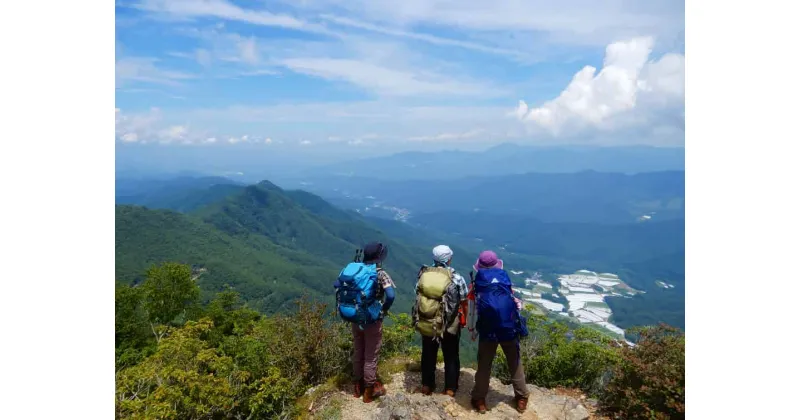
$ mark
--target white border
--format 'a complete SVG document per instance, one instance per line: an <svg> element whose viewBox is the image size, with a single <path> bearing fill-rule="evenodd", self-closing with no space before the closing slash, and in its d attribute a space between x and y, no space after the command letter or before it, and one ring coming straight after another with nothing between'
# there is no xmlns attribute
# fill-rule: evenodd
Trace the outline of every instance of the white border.
<svg viewBox="0 0 800 420"><path fill-rule="evenodd" d="M3 391L0 395L4 418L54 418L66 415L89 419L110 417L113 409L113 287L114 263L112 210L114 127L112 122L114 26L113 2L14 2L4 7L4 25L0 25L2 130L3 136L0 164L3 200L2 208L2 323ZM687 408L688 418L791 418L796 411L799 370L798 329L791 314L800 293L800 279L793 273L800 256L797 202L797 162L799 78L796 63L800 24L790 2L687 2L686 34L687 102ZM745 284L763 283L765 293L757 293ZM769 296L766 307L756 304L764 294Z"/></svg>
<svg viewBox="0 0 800 420"><path fill-rule="evenodd" d="M114 215L112 208L114 181L114 124L112 116L114 101L114 4L110 1L74 2L21 2L4 3L0 28L0 48L3 58L0 67L0 104L2 108L0 170L3 198L0 207L2 257L0 359L2 363L0 402L3 419L72 418L93 419L112 418L114 407L114 303Z"/></svg>
<svg viewBox="0 0 800 420"><path fill-rule="evenodd" d="M792 271L800 258L797 203L798 193L797 175L798 105L797 45L798 41L797 7L788 2L686 1L686 146L687 150L686 213L687 419L796 418L800 351L797 346L800 337L793 313L798 306L800 279ZM764 300L746 284L761 283L770 297Z"/></svg>

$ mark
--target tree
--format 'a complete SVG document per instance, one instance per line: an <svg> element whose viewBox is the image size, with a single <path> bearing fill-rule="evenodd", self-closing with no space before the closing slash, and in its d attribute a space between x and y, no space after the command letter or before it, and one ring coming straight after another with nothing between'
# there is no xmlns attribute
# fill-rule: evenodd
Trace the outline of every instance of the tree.
<svg viewBox="0 0 800 420"><path fill-rule="evenodd" d="M200 293L199 287L193 281L190 266L174 263L166 263L160 266L154 266L147 270L146 279L142 287L144 306L147 311L152 330L157 340L161 340L167 328L156 328L156 324L166 326L174 320L179 315L185 313L186 309L198 301Z"/></svg>

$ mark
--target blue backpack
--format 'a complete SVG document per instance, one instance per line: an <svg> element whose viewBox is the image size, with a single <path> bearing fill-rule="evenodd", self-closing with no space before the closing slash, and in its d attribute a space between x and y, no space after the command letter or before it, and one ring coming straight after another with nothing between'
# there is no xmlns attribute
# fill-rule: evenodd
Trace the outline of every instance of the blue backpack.
<svg viewBox="0 0 800 420"><path fill-rule="evenodd" d="M341 270L338 279L339 286L336 292L338 313L343 320L356 324L362 327L375 322L381 318L382 303L378 298L378 292L381 287L377 279L377 265L356 261L350 263Z"/></svg>
<svg viewBox="0 0 800 420"><path fill-rule="evenodd" d="M511 289L512 283L505 270L501 269L479 269L474 279L474 286L477 314L477 321L476 328L482 340L497 342L511 341L519 337L527 336L527 329L516 305Z"/></svg>

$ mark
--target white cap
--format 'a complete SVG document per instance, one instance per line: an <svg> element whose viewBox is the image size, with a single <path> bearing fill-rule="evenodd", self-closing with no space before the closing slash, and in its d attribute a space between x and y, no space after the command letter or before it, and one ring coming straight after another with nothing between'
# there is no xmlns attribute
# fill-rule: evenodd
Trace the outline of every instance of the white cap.
<svg viewBox="0 0 800 420"><path fill-rule="evenodd" d="M450 259L452 258L453 252L447 245L439 245L434 247L432 252L434 260L443 264L447 264Z"/></svg>

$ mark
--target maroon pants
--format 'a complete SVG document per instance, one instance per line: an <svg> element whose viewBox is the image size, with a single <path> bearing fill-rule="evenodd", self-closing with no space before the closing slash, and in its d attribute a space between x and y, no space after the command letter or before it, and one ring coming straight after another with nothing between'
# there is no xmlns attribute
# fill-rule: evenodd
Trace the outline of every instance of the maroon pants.
<svg viewBox="0 0 800 420"><path fill-rule="evenodd" d="M382 320L366 326L361 330L358 325L353 324L352 329L354 344L354 351L352 360L353 364L353 374L355 380L363 379L366 387L373 386L376 380L378 359L382 338Z"/></svg>

